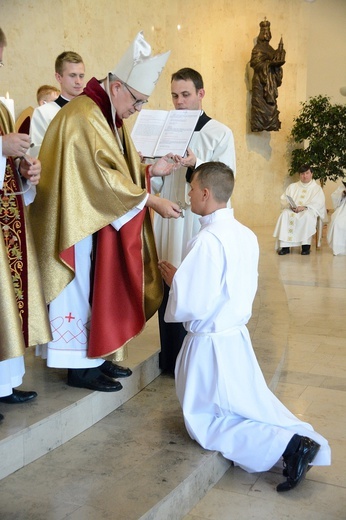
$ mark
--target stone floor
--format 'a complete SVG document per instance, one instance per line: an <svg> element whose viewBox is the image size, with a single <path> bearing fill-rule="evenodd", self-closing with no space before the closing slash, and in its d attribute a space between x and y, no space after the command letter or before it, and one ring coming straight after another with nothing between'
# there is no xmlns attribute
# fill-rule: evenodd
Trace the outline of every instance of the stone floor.
<svg viewBox="0 0 346 520"><path fill-rule="evenodd" d="M309 422L330 441L333 458L332 467L313 467L302 485L286 494L277 494L274 487L283 479L277 469L261 474L249 474L232 466L217 453L203 450L187 436L174 389L174 379L158 374L158 340L156 316L149 322L145 331L130 344L128 364L133 370L133 377L123 380L124 390L112 395L71 388L65 384L66 372L47 368L28 351L26 359L27 371L22 389L37 389L39 396L34 402L16 406L0 405L5 418L0 427L0 520L145 520L222 520L250 518L272 520L330 520L346 518L346 474L343 466L346 461L346 309L346 257L334 257L323 238L321 251L313 249L310 256L301 256L297 248L284 258L276 255L270 229L258 228L256 232L261 248L258 291L249 327L255 351L269 386L294 414Z"/></svg>

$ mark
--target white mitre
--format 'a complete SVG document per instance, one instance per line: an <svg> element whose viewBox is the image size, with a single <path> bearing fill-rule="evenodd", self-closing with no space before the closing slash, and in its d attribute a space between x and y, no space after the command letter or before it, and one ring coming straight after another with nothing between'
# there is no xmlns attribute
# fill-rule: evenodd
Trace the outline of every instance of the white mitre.
<svg viewBox="0 0 346 520"><path fill-rule="evenodd" d="M151 56L151 46L144 38L142 30L138 34L123 56L120 61L110 73L114 75L129 86L142 94L149 96L153 91L170 54L170 51L155 56Z"/></svg>

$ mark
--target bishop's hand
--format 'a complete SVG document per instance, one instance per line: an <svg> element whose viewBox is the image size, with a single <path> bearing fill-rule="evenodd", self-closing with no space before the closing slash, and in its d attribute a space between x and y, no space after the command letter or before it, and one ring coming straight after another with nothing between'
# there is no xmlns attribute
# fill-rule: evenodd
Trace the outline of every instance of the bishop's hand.
<svg viewBox="0 0 346 520"><path fill-rule="evenodd" d="M6 157L12 156L13 157L22 157L26 153L30 146L30 139L29 135L22 133L11 133L2 136L2 155Z"/></svg>
<svg viewBox="0 0 346 520"><path fill-rule="evenodd" d="M149 174L151 177L162 176L166 176L171 174L177 166L176 162L174 160L173 154L170 153L164 156L159 159L153 164L149 167Z"/></svg>

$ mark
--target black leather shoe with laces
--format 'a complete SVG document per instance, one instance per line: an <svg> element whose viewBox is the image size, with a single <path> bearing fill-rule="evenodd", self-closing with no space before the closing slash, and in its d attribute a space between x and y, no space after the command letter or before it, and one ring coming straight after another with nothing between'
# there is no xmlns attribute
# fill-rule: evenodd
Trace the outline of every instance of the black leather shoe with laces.
<svg viewBox="0 0 346 520"><path fill-rule="evenodd" d="M284 468L283 473L288 479L284 482L279 484L276 488L278 492L288 491L294 488L304 479L310 463L312 462L321 447L318 443L307 437L301 437L299 446L295 453L284 457Z"/></svg>

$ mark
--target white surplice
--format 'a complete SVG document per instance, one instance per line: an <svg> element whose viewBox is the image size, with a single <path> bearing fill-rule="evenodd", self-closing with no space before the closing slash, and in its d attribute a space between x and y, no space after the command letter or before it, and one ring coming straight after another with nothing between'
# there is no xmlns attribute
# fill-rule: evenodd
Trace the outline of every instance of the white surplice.
<svg viewBox="0 0 346 520"><path fill-rule="evenodd" d="M61 108L54 100L50 102L35 108L31 119L30 126L30 136L31 142L33 146L29 151L31 156L37 158L39 154L40 148L47 129L50 123Z"/></svg>
<svg viewBox="0 0 346 520"><path fill-rule="evenodd" d="M335 211L332 215L330 224L328 225L327 240L329 245L332 249L334 255L346 255L346 198L343 194L345 190L345 186L339 186L331 195L332 200Z"/></svg>
<svg viewBox="0 0 346 520"><path fill-rule="evenodd" d="M187 243L199 230L200 226L198 216L192 213L188 194L190 190L190 186L185 177L187 168L181 167L168 176L152 178L151 183L152 191L174 202L180 202L184 208L184 218L172 219L166 219L155 213L153 225L155 240L159 258L166 260L178 267L185 253ZM200 131L194 132L189 145L196 157L196 167L203 163L211 161L220 161L232 168L235 174L236 163L233 133L227 126L211 118Z"/></svg>
<svg viewBox="0 0 346 520"><path fill-rule="evenodd" d="M11 395L13 393L13 389L21 385L25 371L24 356L20 356L18 357L6 360L0 362L0 397Z"/></svg>
<svg viewBox="0 0 346 520"><path fill-rule="evenodd" d="M296 182L289 185L280 200L283 210L278 219L273 235L277 239L275 248L305 245L311 244L311 238L316 232L316 225L318 216L323 220L326 214L325 203L325 197L322 189L313 178L309 183ZM297 206L307 206L306 210L295 214L289 207L286 195L288 195L293 199Z"/></svg>
<svg viewBox="0 0 346 520"><path fill-rule="evenodd" d="M267 386L253 350L246 324L251 316L253 300L257 289L257 271L259 251L256 237L250 230L234 219L232 209L225 208L201 218L201 232L189 243L187 254L173 279L165 315L166 322L184 322L184 326L188 332L176 362L175 374L177 395L183 410L185 424L190 436L206 449L219 451L225 457L249 472L266 471L276 464L294 434L306 435L322 445L313 463L321 465L330 465L330 449L327 441L313 430L312 426L299 420L277 399Z"/></svg>

